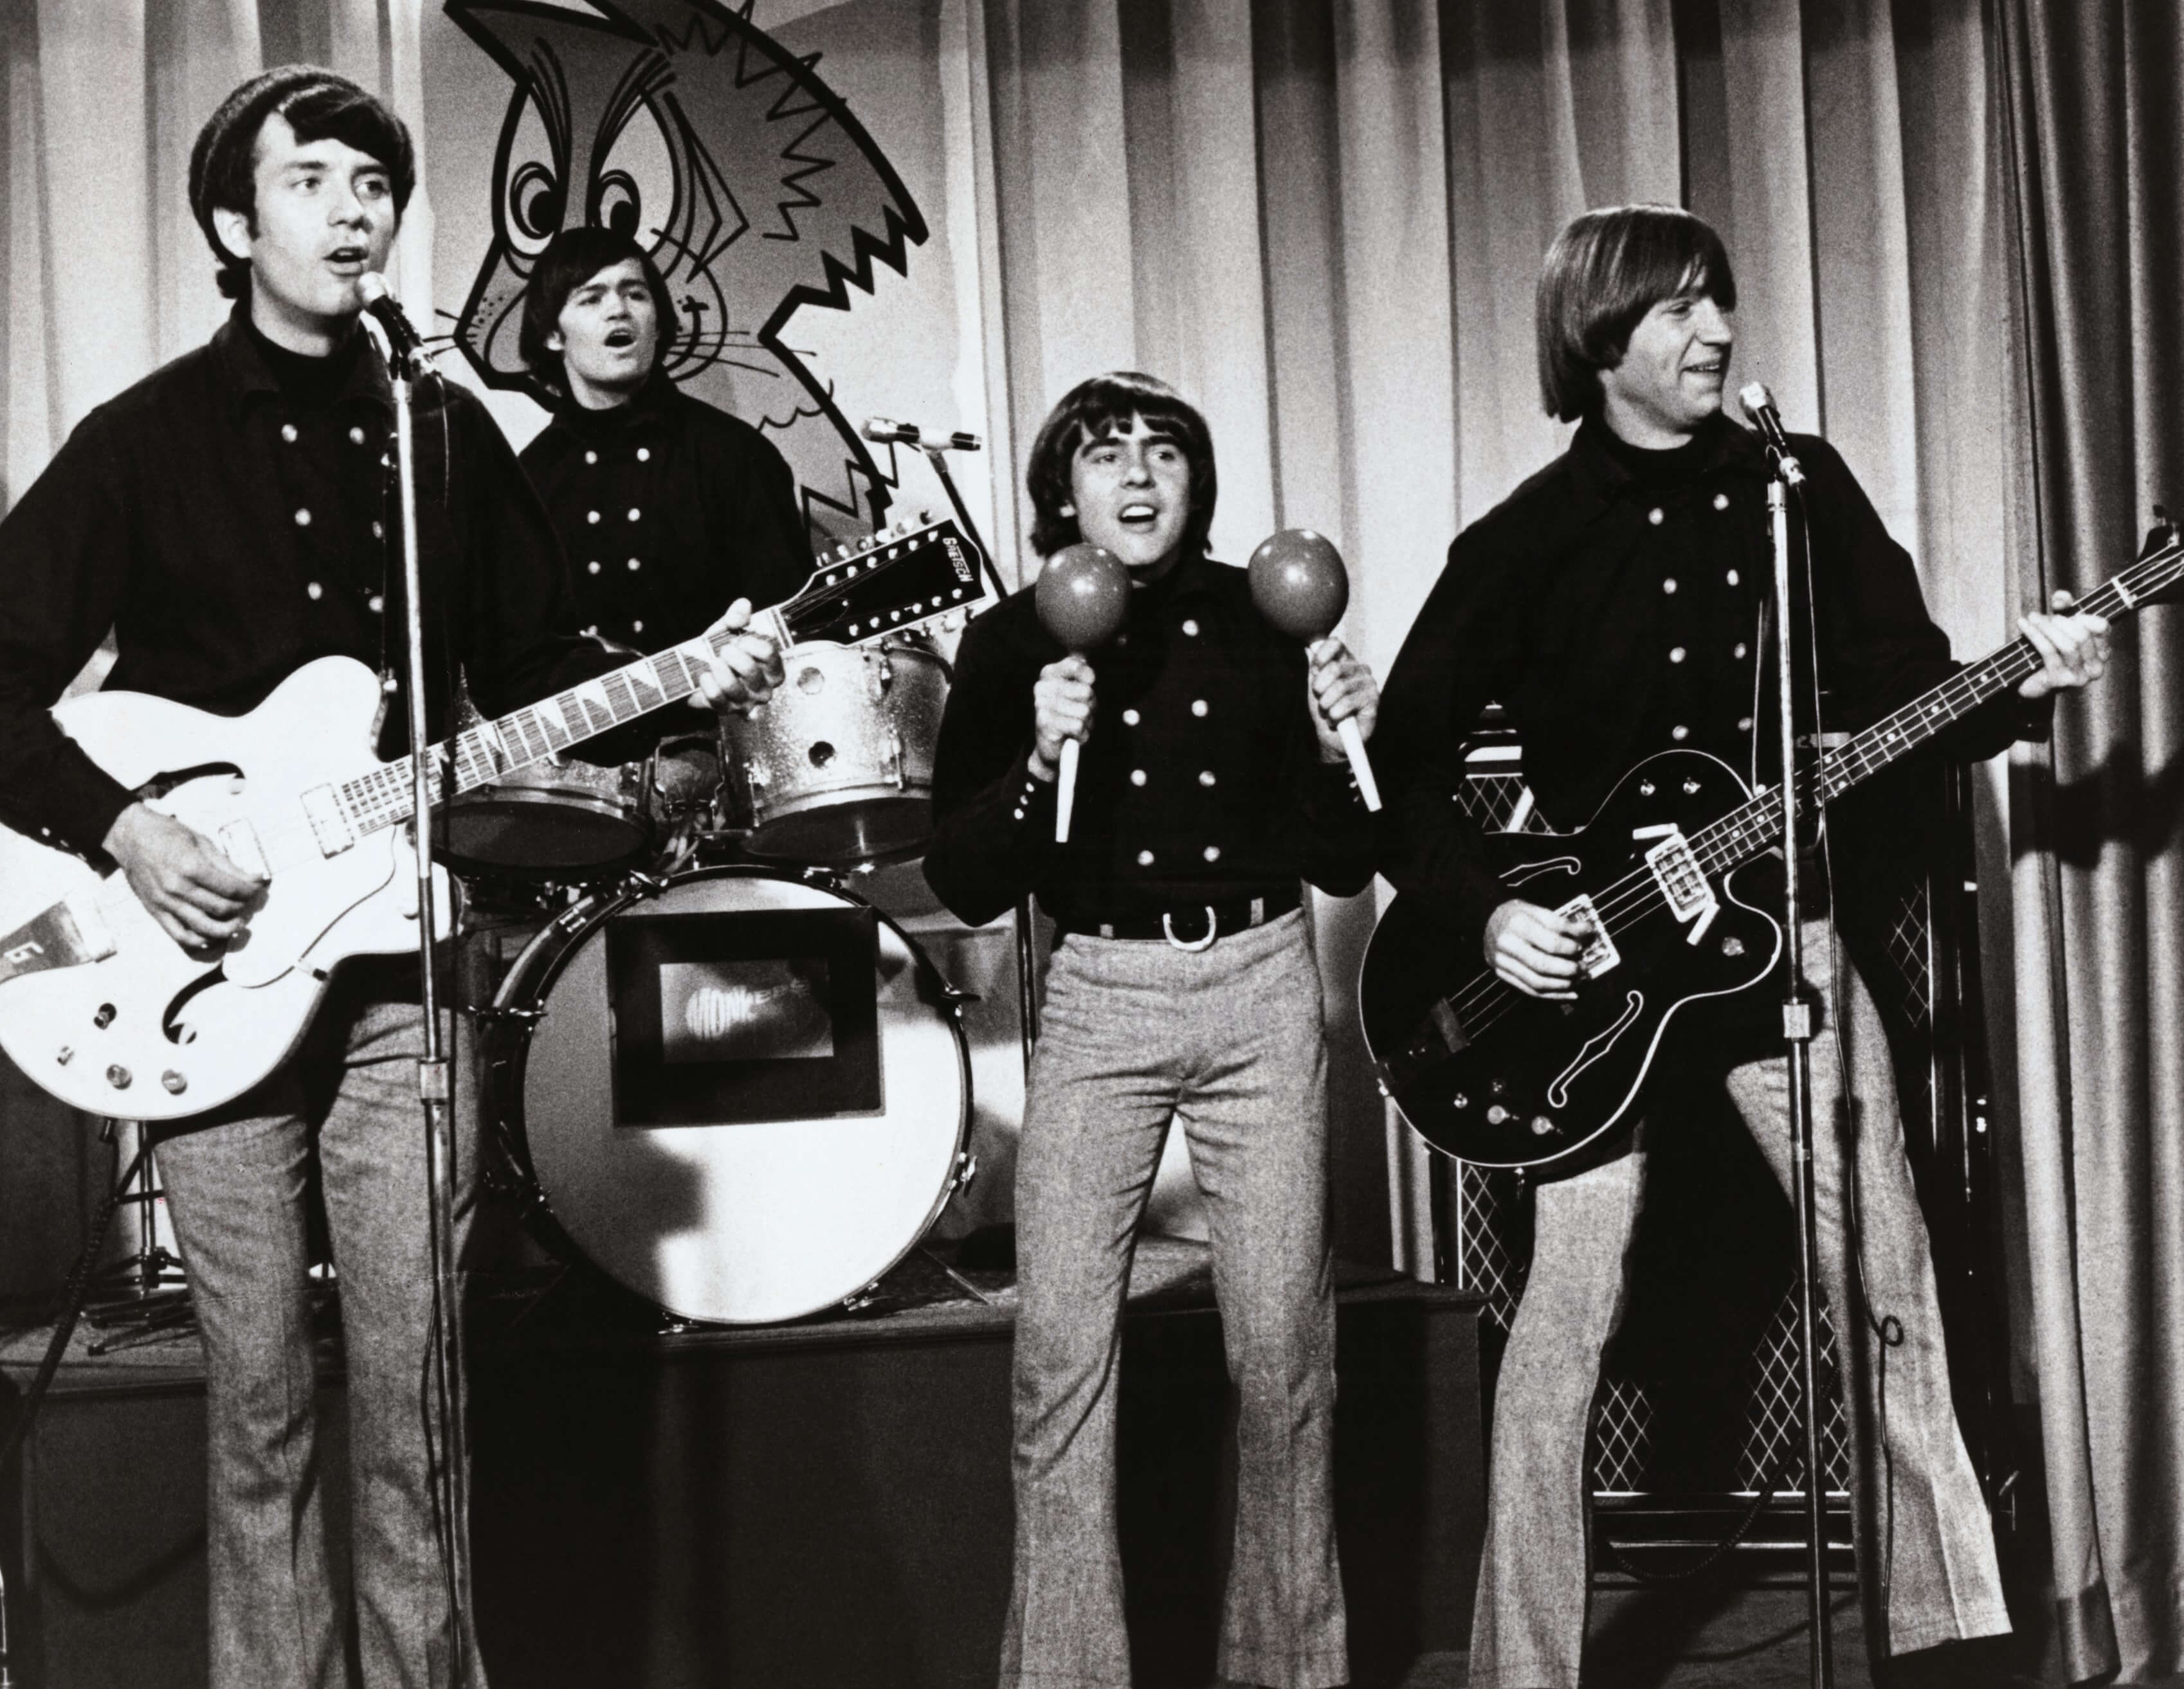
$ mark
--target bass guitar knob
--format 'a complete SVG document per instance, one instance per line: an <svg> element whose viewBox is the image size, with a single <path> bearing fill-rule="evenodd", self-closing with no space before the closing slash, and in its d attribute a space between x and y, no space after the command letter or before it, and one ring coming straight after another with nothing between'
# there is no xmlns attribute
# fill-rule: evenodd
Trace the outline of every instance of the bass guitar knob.
<svg viewBox="0 0 2184 1689"><path fill-rule="evenodd" d="M1506 1122L1511 1118L1510 1110L1500 1104L1490 1105L1486 1111L1486 1118L1489 1123L1498 1125Z"/></svg>
<svg viewBox="0 0 2184 1689"><path fill-rule="evenodd" d="M1744 942L1740 937L1732 935L1723 937L1719 947L1721 954L1727 958L1733 959L1740 958L1745 953L1746 948Z"/></svg>
<svg viewBox="0 0 2184 1689"><path fill-rule="evenodd" d="M1451 1099L1451 1104L1453 1108L1459 1110L1466 1109L1469 1107L1470 1100L1467 1094L1460 1092L1453 1094Z"/></svg>
<svg viewBox="0 0 2184 1689"><path fill-rule="evenodd" d="M1552 1135L1557 1129L1555 1124L1549 1116L1542 1114L1534 1117L1529 1123L1530 1131L1536 1136L1544 1137Z"/></svg>

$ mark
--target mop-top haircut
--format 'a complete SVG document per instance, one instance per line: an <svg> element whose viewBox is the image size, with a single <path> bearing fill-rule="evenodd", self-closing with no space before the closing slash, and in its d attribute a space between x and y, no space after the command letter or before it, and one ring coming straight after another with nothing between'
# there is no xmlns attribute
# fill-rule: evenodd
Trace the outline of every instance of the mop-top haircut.
<svg viewBox="0 0 2184 1689"><path fill-rule="evenodd" d="M1218 492L1211 432L1202 414L1170 386L1142 372L1117 371L1088 379L1063 396L1044 424L1030 451L1026 482L1035 510L1031 544L1040 557L1048 557L1082 538L1077 519L1062 512L1072 502L1072 464L1083 443L1129 429L1134 417L1142 416L1149 431L1180 444L1190 468L1190 511L1179 547L1183 557L1206 553Z"/></svg>
<svg viewBox="0 0 2184 1689"><path fill-rule="evenodd" d="M527 369L561 392L569 392L562 353L547 344L571 294L606 269L627 260L637 260L652 298L658 323L653 369L665 363L678 330L678 319L665 281L651 254L630 235L609 226L589 225L567 229L556 235L538 258L524 296L518 350Z"/></svg>
<svg viewBox="0 0 2184 1689"><path fill-rule="evenodd" d="M1657 303L1685 296L1709 297L1725 312L1737 303L1735 279L1724 243L1711 225L1681 208L1658 204L1637 204L1590 210L1573 220L1555 240L1545 259L1536 297L1538 365L1544 408L1559 421L1578 420L1596 412L1603 402L1598 372L1619 365L1635 327Z"/></svg>
<svg viewBox="0 0 2184 1689"><path fill-rule="evenodd" d="M243 214L251 233L256 234L255 172L259 132L272 116L284 117L301 143L335 139L376 160L388 173L398 223L415 186L415 152L407 127L382 101L356 83L320 67L292 64L267 70L235 88L203 127L192 147L188 175L189 205L219 264L218 285L224 297L246 298L250 283L250 263L226 250L215 231L213 213L222 208Z"/></svg>

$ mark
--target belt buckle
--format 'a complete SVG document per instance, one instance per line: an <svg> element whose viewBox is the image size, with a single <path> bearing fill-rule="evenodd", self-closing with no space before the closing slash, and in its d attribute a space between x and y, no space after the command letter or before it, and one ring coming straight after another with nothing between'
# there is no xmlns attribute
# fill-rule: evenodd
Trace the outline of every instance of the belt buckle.
<svg viewBox="0 0 2184 1689"><path fill-rule="evenodd" d="M1173 931L1171 912L1164 911L1162 917L1162 927L1166 941L1171 947L1187 953L1199 953L1211 947L1217 936L1217 918L1214 908L1209 904L1204 906L1207 921L1206 931L1203 938L1195 942L1185 942L1178 939Z"/></svg>

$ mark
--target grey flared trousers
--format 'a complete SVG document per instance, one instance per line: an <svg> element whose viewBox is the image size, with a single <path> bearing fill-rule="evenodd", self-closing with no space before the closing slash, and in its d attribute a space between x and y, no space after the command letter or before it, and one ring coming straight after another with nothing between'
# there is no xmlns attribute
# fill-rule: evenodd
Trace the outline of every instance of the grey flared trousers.
<svg viewBox="0 0 2184 1689"><path fill-rule="evenodd" d="M450 1681L453 1636L434 1485L438 1453L428 1379L433 1314L425 1136L416 1078L424 1017L416 1003L381 1000L339 975L299 1053L274 1078L207 1125L180 1130L158 1145L159 1166L195 1303L208 1368L209 1566L213 1689L343 1689L348 1616L336 1600L327 1536L309 1320L306 1195L311 1162L318 1163L338 1282L347 1375L354 1610L363 1689L438 1689ZM467 1170L471 1146L458 1131L457 1157ZM459 1192L459 1232L468 1219L467 1191ZM473 1652L470 1685L484 1683Z"/></svg>
<svg viewBox="0 0 2184 1689"><path fill-rule="evenodd" d="M1954 1415L1930 1248L1908 1161L1886 1037L1868 992L1845 958L1838 969L1828 922L1806 925L1807 971L1822 1001L1821 1030L1812 1043L1815 1193L1822 1289L1831 1308L1844 1368L1857 1493L1852 1508L1867 1637L1875 1654L1904 1653L1952 1640L2005 1633L2009 1629L1988 1514ZM1627 1253L1644 1197L1646 1157L1641 1151L1537 1191L1534 1259L1496 1386L1488 1527L1474 1609L1469 1680L1473 1689L1576 1689L1590 1591L1585 1452L1602 1353L1624 1312ZM1786 1193L1790 1190L1787 1058L1775 1057L1730 1068L1725 1088ZM1857 1215L1858 1284L1847 1261L1845 1214ZM1886 1320L1901 1325L1903 1342L1885 1349L1873 1326ZM1878 1438L1885 1367L1886 1440Z"/></svg>
<svg viewBox="0 0 2184 1689"><path fill-rule="evenodd" d="M1000 1675L1004 1689L1126 1689L1131 1680L1116 1524L1116 1400L1122 1314L1135 1237L1171 1120L1184 1131L1209 1214L1214 1283L1236 1403L1237 1514L1217 1663L1224 1678L1277 1689L1324 1689L1347 1681L1346 1637L1333 1517L1334 1314L1326 1221L1325 1067L1319 980L1302 914L1293 913L1190 954L1166 944L1069 936L1052 958L1016 1179L1020 1305L1014 1361L1016 1536L1011 1594Z"/></svg>

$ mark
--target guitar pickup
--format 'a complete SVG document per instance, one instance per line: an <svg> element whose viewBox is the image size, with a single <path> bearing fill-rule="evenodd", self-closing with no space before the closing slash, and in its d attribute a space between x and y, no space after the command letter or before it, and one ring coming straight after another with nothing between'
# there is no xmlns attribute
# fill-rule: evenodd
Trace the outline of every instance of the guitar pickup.
<svg viewBox="0 0 2184 1689"><path fill-rule="evenodd" d="M1609 936L1605 925L1589 895L1581 895L1557 909L1556 914L1580 924L1586 931L1586 947L1580 959L1580 971L1585 978L1597 978L1619 964L1622 958Z"/></svg>
<svg viewBox="0 0 2184 1689"><path fill-rule="evenodd" d="M1712 886L1700 868L1688 842L1680 831L1672 830L1644 856L1675 920L1691 925L1685 942L1698 944L1719 913L1719 904Z"/></svg>
<svg viewBox="0 0 2184 1689"><path fill-rule="evenodd" d="M341 806L338 797L332 785L321 785L304 792L300 798L316 842L323 856L332 857L341 853L354 845L356 835Z"/></svg>

